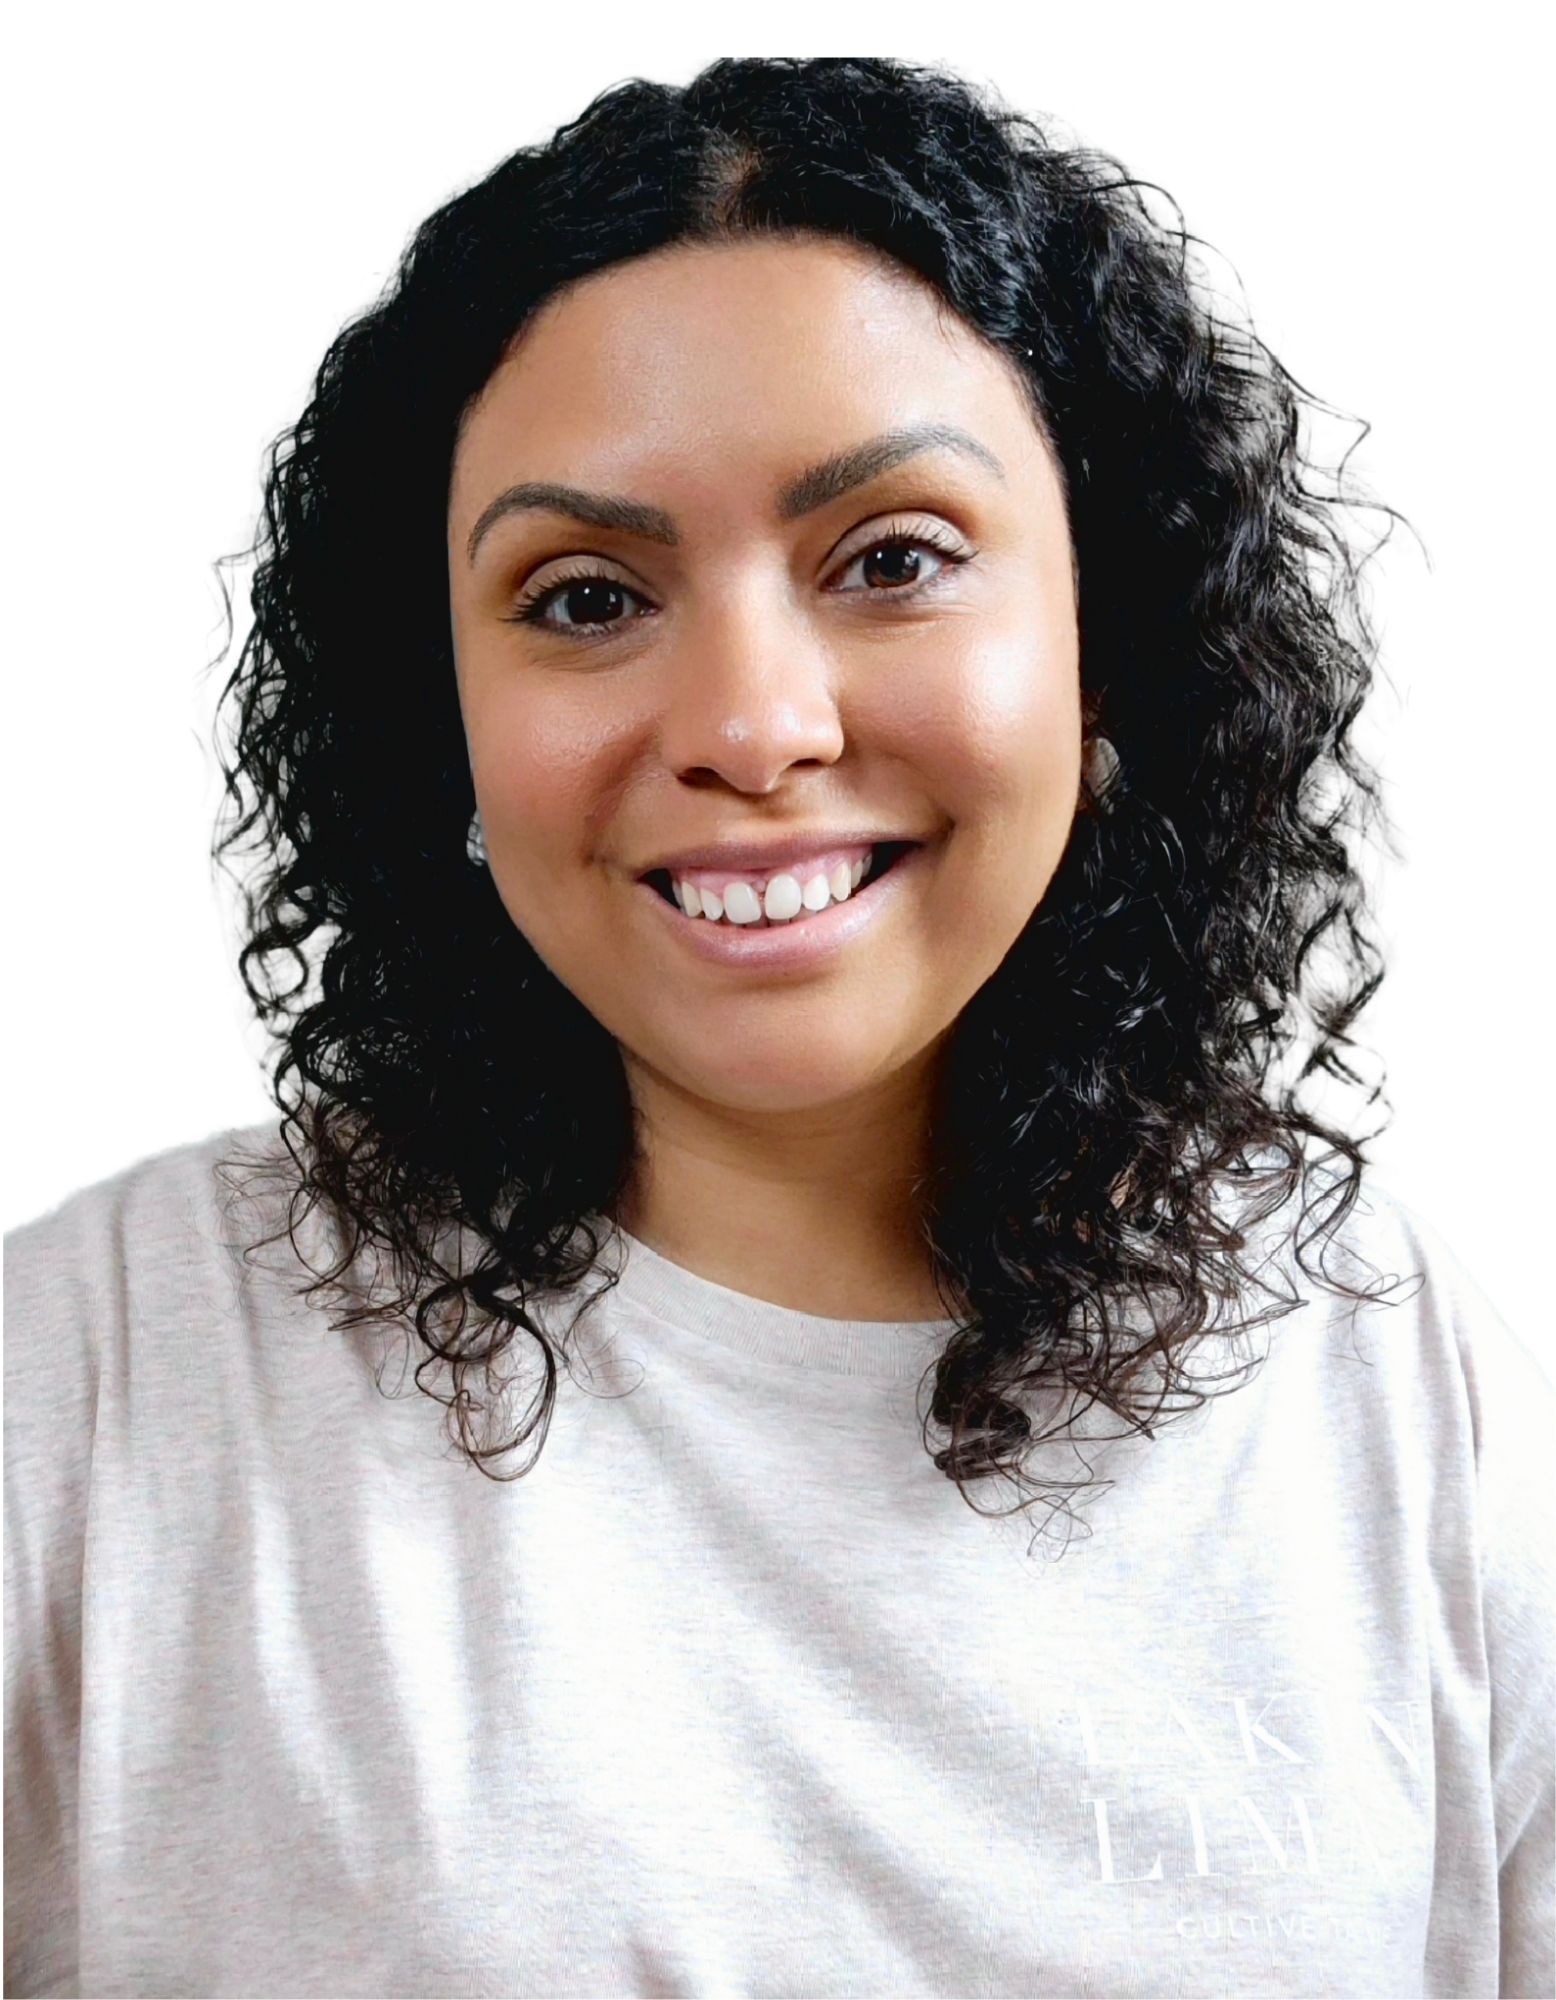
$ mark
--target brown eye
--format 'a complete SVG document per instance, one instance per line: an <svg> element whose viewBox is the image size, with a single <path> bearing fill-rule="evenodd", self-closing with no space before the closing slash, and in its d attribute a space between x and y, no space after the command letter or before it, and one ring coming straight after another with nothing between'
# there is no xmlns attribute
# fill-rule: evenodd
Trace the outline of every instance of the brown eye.
<svg viewBox="0 0 1556 2000"><path fill-rule="evenodd" d="M518 606L508 621L537 625L569 635L580 628L592 631L610 628L629 621L609 615L624 598L638 599L638 594L619 580L592 570L556 580ZM569 622L561 623L548 619L546 613L555 602L565 603Z"/></svg>
<svg viewBox="0 0 1556 2000"><path fill-rule="evenodd" d="M900 592L928 586L958 558L955 551L947 549L923 536L889 536L873 543L850 560L846 569L862 564L880 574L888 591ZM930 548L941 567L927 580L919 575L922 559L919 550ZM906 575L900 574L905 568L912 573ZM872 591L872 595L884 594Z"/></svg>
<svg viewBox="0 0 1556 2000"><path fill-rule="evenodd" d="M599 570L585 568L557 578L521 602L504 621L529 625L578 642L607 637L634 619L609 615L624 598L647 604L639 592ZM935 589L976 553L957 548L928 530L894 527L848 559L841 575L865 564L878 577L884 571L883 587L838 592L895 603L913 601ZM920 575L921 550L929 549L939 567L926 579ZM555 621L547 615L555 603L566 604L568 622ZM904 567L913 572L904 578Z"/></svg>

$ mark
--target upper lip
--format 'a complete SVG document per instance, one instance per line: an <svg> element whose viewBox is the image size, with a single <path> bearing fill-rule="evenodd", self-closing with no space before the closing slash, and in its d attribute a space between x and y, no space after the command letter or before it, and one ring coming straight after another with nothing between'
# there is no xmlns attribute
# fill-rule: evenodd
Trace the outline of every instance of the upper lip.
<svg viewBox="0 0 1556 2000"><path fill-rule="evenodd" d="M799 861L840 848L886 844L922 844L897 829L824 828L798 831L782 838L723 842L663 854L638 871L640 880L657 871L724 870L763 874L786 862Z"/></svg>

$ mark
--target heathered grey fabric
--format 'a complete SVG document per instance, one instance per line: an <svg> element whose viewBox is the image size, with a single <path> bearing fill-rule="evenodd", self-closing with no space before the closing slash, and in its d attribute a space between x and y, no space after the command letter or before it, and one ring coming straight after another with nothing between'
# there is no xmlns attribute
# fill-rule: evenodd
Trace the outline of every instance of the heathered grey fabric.
<svg viewBox="0 0 1556 2000"><path fill-rule="evenodd" d="M1098 1486L1073 1511L995 1521L969 1507L925 1453L914 1398L946 1326L819 1320L708 1283L627 1236L622 1281L583 1316L537 1468L515 1483L486 1480L449 1444L443 1408L416 1391L403 1340L331 1328L287 1239L245 1265L237 1250L282 1213L268 1192L232 1206L212 1168L233 1147L276 1151L271 1125L165 1152L79 1194L7 1238L5 1378L6 1992L16 1995L453 1995L1548 1996L1553 1993L1552 1386L1430 1225L1369 1178L1324 1267L1355 1282L1397 1275L1392 1304L1354 1307L1284 1264L1300 1307L1190 1366L1232 1384L1145 1440L1094 1409L1076 1427ZM530 1340L506 1358L519 1411L537 1379ZM1038 1469L1082 1478L1074 1449L1049 1448ZM322 1270L318 1214L299 1238Z"/></svg>

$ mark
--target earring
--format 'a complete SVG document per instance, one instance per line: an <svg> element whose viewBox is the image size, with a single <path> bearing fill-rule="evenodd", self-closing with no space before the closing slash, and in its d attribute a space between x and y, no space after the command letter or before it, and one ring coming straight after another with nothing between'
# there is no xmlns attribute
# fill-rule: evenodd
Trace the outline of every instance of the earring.
<svg viewBox="0 0 1556 2000"><path fill-rule="evenodd" d="M467 834L467 856L475 866L488 866L488 857L479 809L478 807L472 817Z"/></svg>
<svg viewBox="0 0 1556 2000"><path fill-rule="evenodd" d="M1087 788L1100 808L1105 811L1112 811L1114 802L1111 795L1120 765L1120 758L1112 742L1105 735L1097 734L1088 741L1083 760L1083 772Z"/></svg>

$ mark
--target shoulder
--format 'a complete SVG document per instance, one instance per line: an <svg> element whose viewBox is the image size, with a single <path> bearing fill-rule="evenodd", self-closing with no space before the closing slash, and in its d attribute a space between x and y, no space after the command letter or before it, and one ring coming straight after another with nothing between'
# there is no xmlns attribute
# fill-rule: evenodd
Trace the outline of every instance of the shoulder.
<svg viewBox="0 0 1556 2000"><path fill-rule="evenodd" d="M1408 1313L1419 1343L1443 1356L1462 1382L1479 1449L1488 1398L1495 1398L1508 1414L1549 1412L1555 1392L1549 1372L1524 1330L1511 1326L1457 1248L1451 1218L1429 1214L1395 1190L1385 1176L1367 1169L1353 1215L1342 1234L1348 1249L1383 1274L1400 1282L1395 1298Z"/></svg>
<svg viewBox="0 0 1556 2000"><path fill-rule="evenodd" d="M41 1368L55 1374L73 1348L83 1371L100 1366L106 1342L168 1309L216 1272L231 1271L245 1241L278 1224L284 1228L285 1202L280 1195L286 1158L277 1118L246 1127L231 1127L146 1157L67 1196L46 1211L4 1234L7 1394Z"/></svg>
<svg viewBox="0 0 1556 2000"><path fill-rule="evenodd" d="M6 1260L34 1258L44 1246L88 1241L110 1225L163 1228L169 1220L201 1211L226 1178L226 1163L242 1159L266 1171L285 1157L276 1117L246 1127L228 1127L148 1156L75 1191L30 1220L5 1232Z"/></svg>
<svg viewBox="0 0 1556 2000"><path fill-rule="evenodd" d="M1469 1510L1487 1578L1501 1582L1517 1569L1522 1580L1508 1586L1549 1601L1552 1499L1548 1468L1556 1408L1556 1385L1529 1332L1510 1325L1455 1245L1452 1218L1429 1214L1394 1188L1387 1175L1367 1165L1353 1201L1341 1216L1321 1194L1294 1229L1295 1201L1282 1215L1278 1239L1280 1272L1309 1310L1290 1324L1318 1330L1319 1338L1296 1340L1291 1357L1321 1384L1328 1410L1364 1448L1375 1478L1433 1490L1440 1504ZM1302 1241L1305 1269L1295 1260L1296 1241ZM1324 1278L1348 1288L1337 1293Z"/></svg>
<svg viewBox="0 0 1556 2000"><path fill-rule="evenodd" d="M278 1229L286 1246L286 1152L277 1120L225 1129L147 1157L79 1190L4 1236L4 1402L7 1592L40 1605L77 1569L93 1470L105 1432L116 1437L132 1419L176 1407L194 1389L219 1402L225 1364L239 1343L233 1336L253 1316L243 1290L257 1281L245 1262L248 1245Z"/></svg>
<svg viewBox="0 0 1556 2000"><path fill-rule="evenodd" d="M1493 1365L1550 1388L1550 1378L1525 1340L1509 1325L1455 1247L1452 1219L1427 1213L1400 1193L1386 1173L1368 1162L1348 1196L1345 1166L1309 1147L1302 1189L1291 1188L1278 1207L1256 1200L1260 1188L1279 1183L1230 1177L1218 1184L1217 1207L1223 1219L1253 1217L1242 1259L1316 1312L1320 1321L1365 1326L1372 1335L1387 1330L1384 1344L1419 1358L1423 1347L1445 1362L1472 1373L1479 1352L1489 1356Z"/></svg>
<svg viewBox="0 0 1556 2000"><path fill-rule="evenodd" d="M1267 1396L1289 1424L1322 1423L1327 1435L1344 1439L1383 1479L1456 1496L1444 1504L1474 1508L1476 1487L1485 1506L1496 1512L1498 1488L1526 1484L1546 1456L1556 1397L1548 1370L1525 1335L1511 1327L1454 1246L1452 1220L1427 1213L1399 1192L1386 1173L1366 1163L1353 1186L1344 1159L1308 1153L1301 1187L1260 1158L1251 1172L1218 1177L1216 1205L1223 1224L1242 1232L1235 1258L1244 1278L1231 1305L1228 1359L1268 1362ZM1219 1361L1223 1345L1211 1338L1206 1349Z"/></svg>

